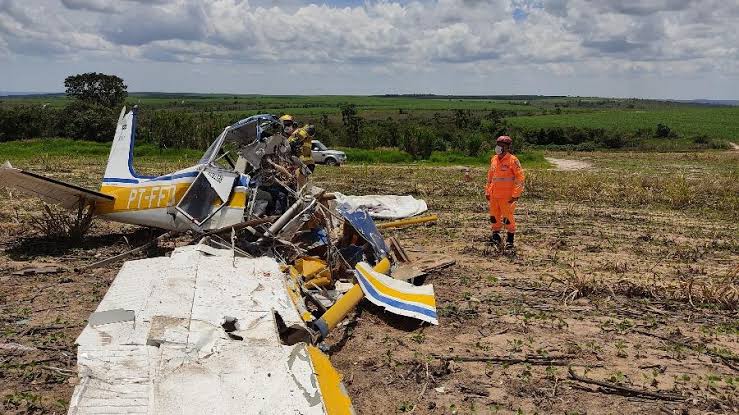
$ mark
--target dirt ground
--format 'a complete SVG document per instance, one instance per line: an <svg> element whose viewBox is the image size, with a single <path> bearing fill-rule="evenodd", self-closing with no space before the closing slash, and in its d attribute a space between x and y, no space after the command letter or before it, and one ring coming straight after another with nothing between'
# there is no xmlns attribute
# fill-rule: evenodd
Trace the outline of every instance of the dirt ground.
<svg viewBox="0 0 739 415"><path fill-rule="evenodd" d="M519 202L516 256L504 256L484 244L488 226L486 208L480 190L485 170L473 168L474 180L467 182L461 169L413 166L346 166L338 168L320 168L316 180L322 187L348 194L395 193L423 197L440 219L437 224L390 231L413 256L441 255L456 258L457 265L429 276L425 282L434 284L440 317L439 326L423 325L387 314L366 302L327 340L334 365L342 374L358 414L412 413L419 414L479 413L522 414L698 414L739 412L739 327L736 290L739 283L739 226L732 214L646 207L616 207L589 200L563 200L558 197L544 197L534 189ZM74 269L149 241L151 230L97 221L92 232L78 248L47 241L30 230L27 215L40 209L31 199L0 190L0 413L65 413L75 381L75 340L121 265L77 273ZM17 164L93 187L101 172L103 161L38 160ZM59 266L61 272L32 275L13 275L19 270L38 263ZM576 180L581 171L556 171L554 183ZM156 248L147 255L160 255L189 237ZM736 174L739 156L726 156L723 161L734 165L727 174ZM613 172L613 159L595 163L595 167ZM675 157L666 154L663 159L652 156L643 163L674 161ZM529 177L535 185L543 173L532 171ZM697 174L717 174L712 169Z"/></svg>
<svg viewBox="0 0 739 415"><path fill-rule="evenodd" d="M572 171L577 170L588 169L592 167L592 165L590 162L579 160L564 159L549 157L547 157L546 160L554 165L554 169L562 171Z"/></svg>

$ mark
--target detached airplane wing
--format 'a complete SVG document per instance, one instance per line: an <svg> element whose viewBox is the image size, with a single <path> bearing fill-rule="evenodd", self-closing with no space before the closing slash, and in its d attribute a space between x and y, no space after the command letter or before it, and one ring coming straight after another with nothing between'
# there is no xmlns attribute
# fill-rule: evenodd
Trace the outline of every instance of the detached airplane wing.
<svg viewBox="0 0 739 415"><path fill-rule="evenodd" d="M15 188L25 193L39 197L44 201L51 204L58 204L68 209L72 209L76 208L81 200L86 200L100 202L108 202L116 200L113 196L90 190L81 187L12 167L8 161L2 166L0 166L0 184L11 188Z"/></svg>

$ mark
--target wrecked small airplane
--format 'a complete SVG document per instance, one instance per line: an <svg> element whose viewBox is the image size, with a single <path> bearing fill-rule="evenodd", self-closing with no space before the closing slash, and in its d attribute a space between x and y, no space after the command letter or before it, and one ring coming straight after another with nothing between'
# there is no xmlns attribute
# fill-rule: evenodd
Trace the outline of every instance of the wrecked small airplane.
<svg viewBox="0 0 739 415"><path fill-rule="evenodd" d="M274 115L254 115L225 128L196 165L165 176L145 177L135 174L132 163L137 111L122 110L100 192L93 191L8 166L0 168L2 182L68 208L90 206L99 216L113 221L164 228L172 232L193 231L197 244L177 247L169 256L126 261L77 340L78 382L70 403L69 414L126 413L159 414L283 413L354 414L350 398L321 344L364 297L384 311L438 325L434 286L412 284L431 272L452 265L454 261L410 258L395 238L384 239L379 229L436 221L436 216L418 217L428 206L410 196L349 196L330 194L310 182L308 169L295 157ZM398 220L377 225L372 217Z"/></svg>
<svg viewBox="0 0 739 415"><path fill-rule="evenodd" d="M96 216L112 221L179 231L191 230L199 232L230 226L244 221L248 188L255 188L259 177L251 177L246 171L261 169L262 157L279 153L287 157L288 151L277 132L280 126L279 120L271 115L265 114L249 117L225 128L203 155L196 165L168 174L154 177L138 175L133 167L133 152L136 130L137 107L127 113L124 106L119 118L106 169L99 192L12 167L8 162L0 168L0 184L40 197L46 203L58 204L68 209L74 209L81 205L91 206ZM247 159L240 156L236 162L224 147L229 143L237 145L253 143Z"/></svg>

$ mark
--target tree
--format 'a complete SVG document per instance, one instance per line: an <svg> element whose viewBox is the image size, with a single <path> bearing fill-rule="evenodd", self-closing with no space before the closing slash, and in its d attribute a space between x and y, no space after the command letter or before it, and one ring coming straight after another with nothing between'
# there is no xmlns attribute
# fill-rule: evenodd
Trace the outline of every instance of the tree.
<svg viewBox="0 0 739 415"><path fill-rule="evenodd" d="M672 130L666 125L658 122L655 133L655 137L660 138L667 138L673 136L674 132L673 134Z"/></svg>
<svg viewBox="0 0 739 415"><path fill-rule="evenodd" d="M342 115L342 122L345 130L346 138L345 144L351 147L356 147L358 143L362 121L362 118L357 115L356 104L342 104L340 107Z"/></svg>
<svg viewBox="0 0 739 415"><path fill-rule="evenodd" d="M420 125L408 125L403 128L400 138L400 149L410 154L415 159L428 159L431 155L433 151L436 138L436 132L432 128Z"/></svg>
<svg viewBox="0 0 739 415"><path fill-rule="evenodd" d="M121 78L117 76L93 72L69 76L65 79L64 83L66 90L66 95L86 103L98 105L113 109L121 106L127 97L127 86Z"/></svg>
<svg viewBox="0 0 739 415"><path fill-rule="evenodd" d="M65 121L63 129L65 136L77 139L91 140L100 142L111 141L115 134L117 115L114 110L100 105L83 101L75 101L75 103L69 104L64 108L64 119Z"/></svg>

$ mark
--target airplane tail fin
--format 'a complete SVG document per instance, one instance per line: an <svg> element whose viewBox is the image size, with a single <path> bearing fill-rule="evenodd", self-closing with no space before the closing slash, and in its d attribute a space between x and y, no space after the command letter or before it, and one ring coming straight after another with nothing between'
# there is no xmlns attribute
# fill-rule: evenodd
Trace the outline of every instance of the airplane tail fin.
<svg viewBox="0 0 739 415"><path fill-rule="evenodd" d="M103 180L103 184L110 183L138 183L138 177L133 168L133 149L135 138L137 111L137 106L127 113L124 106L119 117L108 161Z"/></svg>

